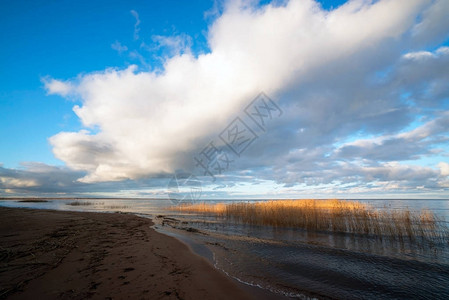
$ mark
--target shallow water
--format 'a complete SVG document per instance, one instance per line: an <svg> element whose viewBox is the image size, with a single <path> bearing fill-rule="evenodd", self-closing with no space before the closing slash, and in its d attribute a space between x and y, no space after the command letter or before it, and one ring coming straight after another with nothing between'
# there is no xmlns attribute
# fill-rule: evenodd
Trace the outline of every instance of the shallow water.
<svg viewBox="0 0 449 300"><path fill-rule="evenodd" d="M93 204L73 207L67 204L76 200L53 200L46 203L27 203L12 201L0 201L0 206L86 211L114 211L129 212L153 218L156 222L157 230L177 237L191 246L194 251L206 257L225 273L247 284L261 287L282 295L303 298L371 299L401 299L408 298L431 299L449 299L449 252L447 244L435 245L417 245L407 241L399 242L343 234L313 233L304 230L232 224L216 218L166 210L172 204L167 200L113 199L77 200ZM449 200L368 200L370 204L378 208L419 210L423 208L428 208L441 218L449 219Z"/></svg>
<svg viewBox="0 0 449 300"><path fill-rule="evenodd" d="M228 224L215 220L192 221L188 216L178 216L181 222L168 222L171 226L159 224L161 232L174 232L190 238L189 245L207 245L213 252L215 266L242 282L267 289L279 294L303 298L370 299L407 299L411 298L430 299L449 299L449 253L447 245L418 245L408 242L389 241L342 234L310 233L304 230ZM191 228L199 230L193 234ZM173 227L182 229L175 231Z"/></svg>
<svg viewBox="0 0 449 300"><path fill-rule="evenodd" d="M433 299L447 299L449 295L449 268L447 264L433 263L426 263L418 261L397 259L387 256L381 256L345 250L299 243L271 243L263 240L255 241L229 241L223 239L215 248L217 266L222 269L248 283L255 284L274 291L290 295L304 295L342 299L377 299L412 298L419 297Z"/></svg>

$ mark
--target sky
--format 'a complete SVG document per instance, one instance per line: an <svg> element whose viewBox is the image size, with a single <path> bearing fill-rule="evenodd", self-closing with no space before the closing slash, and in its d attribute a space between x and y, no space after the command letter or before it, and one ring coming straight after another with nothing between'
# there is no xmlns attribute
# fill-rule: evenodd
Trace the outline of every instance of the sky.
<svg viewBox="0 0 449 300"><path fill-rule="evenodd" d="M287 198L395 198L424 199L449 198L449 11L449 0L364 0L342 1L284 0L262 1L251 0L139 1L13 1L0 1L0 197L129 197L162 198L193 191L202 199Z"/></svg>

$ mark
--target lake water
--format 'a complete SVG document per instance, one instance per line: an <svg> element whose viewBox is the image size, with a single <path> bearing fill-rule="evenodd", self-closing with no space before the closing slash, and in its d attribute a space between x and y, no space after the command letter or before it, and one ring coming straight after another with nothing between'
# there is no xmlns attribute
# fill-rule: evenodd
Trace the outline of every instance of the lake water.
<svg viewBox="0 0 449 300"><path fill-rule="evenodd" d="M190 245L194 251L210 260L216 267L230 276L246 284L269 290L277 295L307 299L313 298L360 299L406 299L410 298L427 299L449 299L449 248L447 244L417 245L407 242L396 242L352 235L308 232L304 230L235 224L231 224L222 219L194 214L181 213L170 209L172 203L168 200L118 199L85 199L79 200L61 199L42 203L27 203L10 200L0 201L0 206L63 210L112 212L116 211L133 213L154 219L156 230L178 238ZM431 210L442 219L449 220L449 200L432 200L361 200L380 209L400 210L405 208L418 211L424 208ZM68 204L75 201L92 203L89 205L72 206Z"/></svg>

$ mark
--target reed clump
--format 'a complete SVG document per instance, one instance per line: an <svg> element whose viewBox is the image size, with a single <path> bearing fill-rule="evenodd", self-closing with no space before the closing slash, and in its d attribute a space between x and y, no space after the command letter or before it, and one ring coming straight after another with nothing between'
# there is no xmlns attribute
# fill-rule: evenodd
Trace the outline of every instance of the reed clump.
<svg viewBox="0 0 449 300"><path fill-rule="evenodd" d="M83 201L75 201L67 203L67 205L74 206L85 206L98 205L102 205L105 203L101 202L97 202Z"/></svg>
<svg viewBox="0 0 449 300"><path fill-rule="evenodd" d="M376 209L369 205L357 201L304 199L306 200L278 200L246 203L242 202L236 203L219 203L215 204L207 203L188 204L175 207L179 211L216 215L231 221L245 224L300 228L310 230L369 235L381 238L386 237L401 240L410 240L449 241L449 230L443 221L439 219L429 210L423 210L419 212L414 212L407 210L393 211Z"/></svg>

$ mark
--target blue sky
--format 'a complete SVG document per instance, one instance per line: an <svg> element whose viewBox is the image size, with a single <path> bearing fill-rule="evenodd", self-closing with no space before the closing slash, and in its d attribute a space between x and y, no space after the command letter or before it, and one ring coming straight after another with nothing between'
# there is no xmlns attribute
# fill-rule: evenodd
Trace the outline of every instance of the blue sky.
<svg viewBox="0 0 449 300"><path fill-rule="evenodd" d="M9 141L0 150L1 162L7 167L18 167L21 161L40 161L53 164L63 164L54 158L46 139L62 130L76 130L81 128L79 122L72 112L73 102L63 101L59 97L47 96L41 78L51 75L56 78L73 78L79 74L102 70L109 67L125 67L130 64L141 62L118 54L111 46L115 41L120 41L129 47L138 49L144 38L135 41L133 36L135 20L130 11L135 9L143 20L140 25L142 35L151 41L152 34L169 35L181 32L188 34L195 38L194 50L199 51L207 51L207 44L203 35L208 23L203 16L205 11L212 8L213 4L209 1L149 1L76 1L2 1L0 16L1 34L1 68L0 79L2 83L0 92L1 98L1 135L4 141ZM150 55L146 55L147 63L158 67L161 62Z"/></svg>
<svg viewBox="0 0 449 300"><path fill-rule="evenodd" d="M196 174L202 184L204 197L217 198L254 197L273 198L334 197L357 198L447 198L449 186L448 107L449 88L448 5L446 1L306 1L82 1L3 1L0 5L0 81L0 196L84 196L165 197L169 180L177 172ZM265 128L253 127L258 139L237 156L219 135L238 116L249 128L253 123L243 109L263 91L284 113L269 120ZM232 164L210 176L198 168L195 160L212 140L224 156L232 157Z"/></svg>

